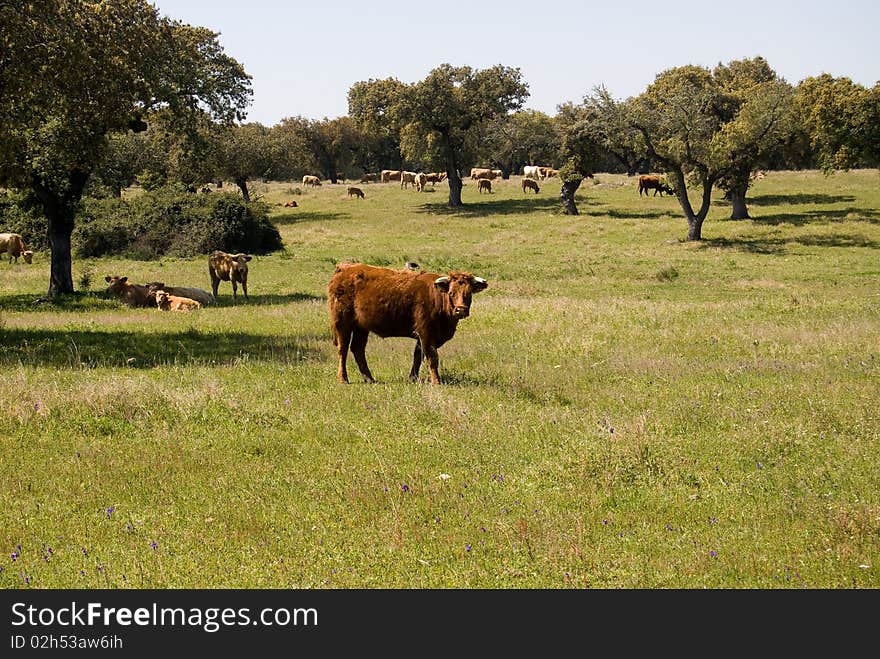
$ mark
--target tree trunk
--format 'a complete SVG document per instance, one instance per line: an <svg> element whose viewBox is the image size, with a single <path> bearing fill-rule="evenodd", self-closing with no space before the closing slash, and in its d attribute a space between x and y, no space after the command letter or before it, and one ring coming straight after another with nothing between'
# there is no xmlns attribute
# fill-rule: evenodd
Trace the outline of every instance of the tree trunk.
<svg viewBox="0 0 880 659"><path fill-rule="evenodd" d="M702 241L701 229L711 203L711 192L714 185L714 179L704 176L702 183L702 193L701 206L699 212L694 212L688 194L684 173L679 169L670 169L668 174L673 180L676 196L688 222L688 228L687 241Z"/></svg>
<svg viewBox="0 0 880 659"><path fill-rule="evenodd" d="M730 198L732 206L731 220L737 220L750 219L745 199L747 188L747 183L745 187L737 187L730 190Z"/></svg>
<svg viewBox="0 0 880 659"><path fill-rule="evenodd" d="M687 215L688 227L688 241L698 241L702 240L701 231L703 220L692 213Z"/></svg>
<svg viewBox="0 0 880 659"><path fill-rule="evenodd" d="M564 213L568 215L579 215L575 200L575 193L581 184L582 178L575 181L569 181L563 182L560 193L560 197L562 204Z"/></svg>
<svg viewBox="0 0 880 659"><path fill-rule="evenodd" d="M236 178L235 182L241 191L244 199L247 204L251 201L247 185L247 179L241 178Z"/></svg>
<svg viewBox="0 0 880 659"><path fill-rule="evenodd" d="M463 184L458 167L457 160L451 137L448 132L441 131L441 140L445 151L447 174L447 179L449 190L448 205L451 207L461 207L463 204L461 196Z"/></svg>
<svg viewBox="0 0 880 659"><path fill-rule="evenodd" d="M72 275L71 237L74 224L72 218L58 216L48 218L48 240L51 252L50 282L47 296L54 297L64 294L74 293Z"/></svg>

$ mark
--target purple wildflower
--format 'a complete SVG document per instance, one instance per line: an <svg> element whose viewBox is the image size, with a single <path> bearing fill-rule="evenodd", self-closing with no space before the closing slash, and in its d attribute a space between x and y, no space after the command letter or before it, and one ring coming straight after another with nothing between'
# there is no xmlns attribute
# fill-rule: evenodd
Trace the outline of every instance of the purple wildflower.
<svg viewBox="0 0 880 659"><path fill-rule="evenodd" d="M606 525L610 522L606 519L603 519L602 522L603 525Z"/></svg>
<svg viewBox="0 0 880 659"><path fill-rule="evenodd" d="M156 541L152 541L151 544L151 548L155 550L157 547L158 546Z"/></svg>
<svg viewBox="0 0 880 659"><path fill-rule="evenodd" d="M38 411L39 407L39 402L35 402L34 405L34 410L35 412Z"/></svg>
<svg viewBox="0 0 880 659"><path fill-rule="evenodd" d="M715 558L717 557L717 552L714 550L709 551L710 557Z"/></svg>
<svg viewBox="0 0 880 659"><path fill-rule="evenodd" d="M88 552L87 551L85 547L81 548L82 552L84 556L88 556Z"/></svg>
<svg viewBox="0 0 880 659"><path fill-rule="evenodd" d="M401 487L401 488L403 492L407 492L409 491L409 487L407 484L403 484Z"/></svg>
<svg viewBox="0 0 880 659"><path fill-rule="evenodd" d="M717 518L713 517L709 520L709 524L712 525L717 523L718 522Z"/></svg>
<svg viewBox="0 0 880 659"><path fill-rule="evenodd" d="M106 515L107 513L107 518L109 519L113 513L115 509L112 505L111 507L107 508Z"/></svg>
<svg viewBox="0 0 880 659"><path fill-rule="evenodd" d="M13 551L11 555L11 560L14 561L18 558L19 555L18 552Z"/></svg>
<svg viewBox="0 0 880 659"><path fill-rule="evenodd" d="M465 546L465 550L468 552L472 551L471 550L471 546L470 544L466 544Z"/></svg>
<svg viewBox="0 0 880 659"><path fill-rule="evenodd" d="M668 523L666 525L666 529L669 531L673 531L673 527Z"/></svg>
<svg viewBox="0 0 880 659"><path fill-rule="evenodd" d="M759 469L763 469L763 467L762 463L758 462L757 464L757 468Z"/></svg>
<svg viewBox="0 0 880 659"><path fill-rule="evenodd" d="M485 533L486 532L486 528L485 527L481 527L481 531Z"/></svg>

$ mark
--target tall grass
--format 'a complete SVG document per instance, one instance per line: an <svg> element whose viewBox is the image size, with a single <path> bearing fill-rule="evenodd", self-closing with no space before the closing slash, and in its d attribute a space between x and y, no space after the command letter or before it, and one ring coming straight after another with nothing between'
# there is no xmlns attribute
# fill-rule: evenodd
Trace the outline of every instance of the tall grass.
<svg viewBox="0 0 880 659"><path fill-rule="evenodd" d="M0 587L152 588L877 588L880 584L880 194L876 170L823 176L815 172L773 172L749 191L750 221L728 221L730 208L717 198L699 243L684 242L686 223L673 198L639 198L634 180L601 173L578 192L579 216L561 215L552 183L526 198L516 180L497 182L490 197L467 183L462 210L447 209L445 182L422 194L392 185L362 185L366 199L348 198L344 184L304 190L296 208L283 208L291 183L260 185L255 193L270 203L287 248L250 262L249 301L234 304L224 282L218 305L185 315L124 308L100 292L104 274L209 288L206 258L141 261L98 259L74 263L74 281L87 275L92 289L56 303L35 304L48 287L48 254L37 253L32 266L0 264L0 367ZM490 281L453 339L440 350L441 386L408 383L412 340L370 338L366 353L379 384L364 384L338 385L324 296L335 262L347 259L399 267L412 260L429 270L467 269Z"/></svg>

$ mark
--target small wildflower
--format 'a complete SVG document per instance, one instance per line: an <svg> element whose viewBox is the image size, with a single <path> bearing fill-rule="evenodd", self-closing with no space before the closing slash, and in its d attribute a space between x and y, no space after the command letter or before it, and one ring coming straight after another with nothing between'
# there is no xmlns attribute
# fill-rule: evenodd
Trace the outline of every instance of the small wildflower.
<svg viewBox="0 0 880 659"><path fill-rule="evenodd" d="M287 400L286 398L284 402L286 406L290 404L290 400L288 397Z"/></svg>
<svg viewBox="0 0 880 659"><path fill-rule="evenodd" d="M710 557L715 558L717 557L717 552L714 550L709 551Z"/></svg>
<svg viewBox="0 0 880 659"><path fill-rule="evenodd" d="M483 526L482 528L481 526L481 530L484 534L486 532L486 528Z"/></svg>
<svg viewBox="0 0 880 659"><path fill-rule="evenodd" d="M151 544L151 548L155 550L157 547L158 546L156 541L152 541Z"/></svg>
<svg viewBox="0 0 880 659"><path fill-rule="evenodd" d="M612 435L614 432L614 428L612 425L609 429L609 431Z"/></svg>
<svg viewBox="0 0 880 659"><path fill-rule="evenodd" d="M470 544L466 544L465 546L465 550L468 552L470 552L472 547L471 546Z"/></svg>
<svg viewBox="0 0 880 659"><path fill-rule="evenodd" d="M757 469L763 469L763 467L762 463L758 462L757 465Z"/></svg>
<svg viewBox="0 0 880 659"><path fill-rule="evenodd" d="M666 530L671 531L673 531L673 527L668 523L666 525Z"/></svg>
<svg viewBox="0 0 880 659"><path fill-rule="evenodd" d="M81 548L83 555L87 557L88 556L88 552L87 551L85 547Z"/></svg>
<svg viewBox="0 0 880 659"><path fill-rule="evenodd" d="M103 572L103 566L100 564L98 564L97 567L97 569L99 572Z"/></svg>
<svg viewBox="0 0 880 659"><path fill-rule="evenodd" d="M709 520L709 524L712 525L717 523L718 522L717 518L713 517Z"/></svg>
<svg viewBox="0 0 880 659"><path fill-rule="evenodd" d="M107 508L106 513L108 519L111 517L115 509L112 505L111 507Z"/></svg>
<svg viewBox="0 0 880 659"><path fill-rule="evenodd" d="M603 519L602 522L603 525L606 525L610 522L606 519Z"/></svg>
<svg viewBox="0 0 880 659"><path fill-rule="evenodd" d="M39 410L39 402L35 402L33 406L35 412Z"/></svg>
<svg viewBox="0 0 880 659"><path fill-rule="evenodd" d="M452 477L448 474L446 473L442 473L436 478L443 480L447 480L451 478Z"/></svg>
<svg viewBox="0 0 880 659"><path fill-rule="evenodd" d="M49 554L53 554L54 552L53 553L53 549L52 547L48 547L48 552Z"/></svg>
<svg viewBox="0 0 880 659"><path fill-rule="evenodd" d="M403 484L400 489L404 492L408 492L409 491L409 487L407 484Z"/></svg>
<svg viewBox="0 0 880 659"><path fill-rule="evenodd" d="M11 555L11 560L14 561L18 558L19 554L18 553L14 551Z"/></svg>

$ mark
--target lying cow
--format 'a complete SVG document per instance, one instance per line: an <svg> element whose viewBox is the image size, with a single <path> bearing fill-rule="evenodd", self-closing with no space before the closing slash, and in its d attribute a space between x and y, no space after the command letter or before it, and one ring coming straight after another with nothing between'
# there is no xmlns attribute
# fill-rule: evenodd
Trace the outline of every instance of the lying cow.
<svg viewBox="0 0 880 659"><path fill-rule="evenodd" d="M284 203L284 207L290 208L293 207L293 208L298 207L298 203L294 200L289 201Z"/></svg>
<svg viewBox="0 0 880 659"><path fill-rule="evenodd" d="M412 337L417 338L409 380L416 382L424 355L428 362L432 383L440 384L438 349L454 336L458 322L469 315L472 295L487 288L487 281L468 272L452 271L446 275L407 269L397 270L356 263L338 265L328 285L328 296L331 331L338 354L337 378L340 383L348 382L347 359L349 347L365 382L376 382L366 362L365 349L370 331L381 337Z"/></svg>
<svg viewBox="0 0 880 659"><path fill-rule="evenodd" d="M209 305L215 303L215 297L209 292L203 289L191 287L182 287L166 286L164 282L149 282L146 284L149 295L156 297L158 291L163 290L169 294L169 295L192 299L197 301L202 305Z"/></svg>
<svg viewBox="0 0 880 659"><path fill-rule="evenodd" d="M231 281L233 292L233 300L237 301L237 289L240 282L243 291L244 297L248 298L247 286L248 272L248 262L252 260L252 256L244 253L228 254L219 250L212 253L209 257L209 272L211 280L213 294L216 298L220 281Z"/></svg>
<svg viewBox="0 0 880 659"><path fill-rule="evenodd" d="M365 198L365 194L360 188L349 186L347 189L347 193L349 197L355 196L357 198Z"/></svg>
<svg viewBox="0 0 880 659"><path fill-rule="evenodd" d="M13 258L17 264L19 256L23 257L25 263L32 264L33 251L27 249L25 242L20 234L16 233L0 233L0 255L6 251L8 260L12 264Z"/></svg>
<svg viewBox="0 0 880 659"><path fill-rule="evenodd" d="M109 283L106 292L115 296L123 303L128 306L137 308L142 307L155 307L155 297L150 294L149 288L145 285L133 284L129 282L126 276L111 276L107 275L104 280Z"/></svg>
<svg viewBox="0 0 880 659"><path fill-rule="evenodd" d="M492 190L492 185L491 180L485 178L481 178L477 180L478 186L478 190L481 194L485 190L491 194Z"/></svg>
<svg viewBox="0 0 880 659"><path fill-rule="evenodd" d="M530 178L522 178L522 189L524 193L528 190L533 190L537 194L540 190L538 183L534 180Z"/></svg>
<svg viewBox="0 0 880 659"><path fill-rule="evenodd" d="M201 308L202 304L198 301L190 298L173 295L164 290L159 289L155 293L155 297L158 309L164 311L187 311Z"/></svg>
<svg viewBox="0 0 880 659"><path fill-rule="evenodd" d="M653 196L657 196L659 191L661 198L664 192L670 195L675 195L675 190L666 183L663 178L657 175L640 175L638 181L638 185L639 195L641 198L643 190L647 197L649 190L654 189Z"/></svg>

